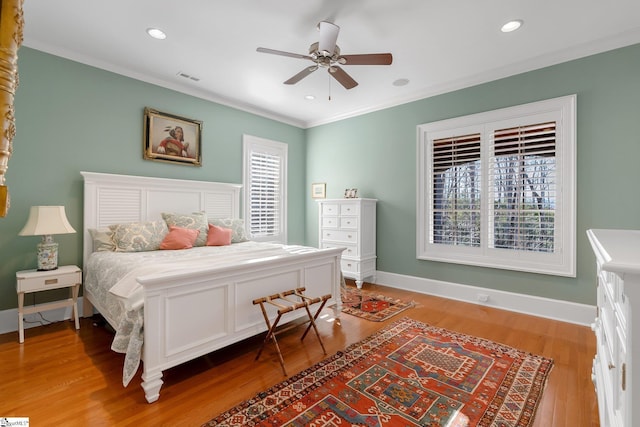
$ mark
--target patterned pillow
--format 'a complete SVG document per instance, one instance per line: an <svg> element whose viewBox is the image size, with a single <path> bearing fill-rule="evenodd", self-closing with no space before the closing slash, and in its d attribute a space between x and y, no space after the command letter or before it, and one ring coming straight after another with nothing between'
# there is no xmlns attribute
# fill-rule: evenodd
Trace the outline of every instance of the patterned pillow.
<svg viewBox="0 0 640 427"><path fill-rule="evenodd" d="M124 252L137 252L158 250L162 241L168 232L168 228L165 221L153 221L151 222L145 222L116 224L109 227L113 234L112 237L116 247L115 251Z"/></svg>
<svg viewBox="0 0 640 427"><path fill-rule="evenodd" d="M174 226L183 228L199 230L200 232L195 242L194 246L205 246L208 232L208 225L206 213L202 212L196 212L192 214L184 214L162 213L162 217L169 227Z"/></svg>
<svg viewBox="0 0 640 427"><path fill-rule="evenodd" d="M234 243L244 242L249 240L247 236L243 219L233 218L228 218L224 219L212 219L208 221L214 225L219 227L228 228L233 230L231 242Z"/></svg>
<svg viewBox="0 0 640 427"><path fill-rule="evenodd" d="M112 238L113 234L109 229L88 229L89 232L93 241L93 252L102 251L115 251L116 246Z"/></svg>

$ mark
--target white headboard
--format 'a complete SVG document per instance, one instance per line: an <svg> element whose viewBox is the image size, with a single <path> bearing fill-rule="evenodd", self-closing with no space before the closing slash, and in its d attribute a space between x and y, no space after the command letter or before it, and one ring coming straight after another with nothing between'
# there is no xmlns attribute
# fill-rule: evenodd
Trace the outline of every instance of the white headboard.
<svg viewBox="0 0 640 427"><path fill-rule="evenodd" d="M240 193L242 185L225 183L148 177L86 172L81 172L84 179L83 260L85 264L94 247L88 230L108 227L110 225L119 223L151 221L161 219L161 212L190 213L204 210L209 218L240 218Z"/></svg>

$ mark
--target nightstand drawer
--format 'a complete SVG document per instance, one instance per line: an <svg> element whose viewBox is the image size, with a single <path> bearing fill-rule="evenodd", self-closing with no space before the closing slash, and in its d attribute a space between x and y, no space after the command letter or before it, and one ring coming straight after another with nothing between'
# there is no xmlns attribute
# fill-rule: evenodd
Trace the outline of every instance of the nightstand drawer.
<svg viewBox="0 0 640 427"><path fill-rule="evenodd" d="M78 268L79 271L63 273L55 269L50 275L32 275L28 273L17 277L17 292L29 292L63 288L82 283L82 277L81 272Z"/></svg>

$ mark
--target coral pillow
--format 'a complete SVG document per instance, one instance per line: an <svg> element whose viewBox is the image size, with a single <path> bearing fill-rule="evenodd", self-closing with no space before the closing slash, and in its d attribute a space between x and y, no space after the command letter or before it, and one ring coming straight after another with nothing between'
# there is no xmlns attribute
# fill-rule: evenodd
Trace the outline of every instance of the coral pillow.
<svg viewBox="0 0 640 427"><path fill-rule="evenodd" d="M185 249L192 248L200 232L200 230L171 226L168 233L160 244L160 249L167 250Z"/></svg>
<svg viewBox="0 0 640 427"><path fill-rule="evenodd" d="M208 233L206 244L208 246L219 246L230 245L233 231L232 229L225 228L209 224L209 228Z"/></svg>

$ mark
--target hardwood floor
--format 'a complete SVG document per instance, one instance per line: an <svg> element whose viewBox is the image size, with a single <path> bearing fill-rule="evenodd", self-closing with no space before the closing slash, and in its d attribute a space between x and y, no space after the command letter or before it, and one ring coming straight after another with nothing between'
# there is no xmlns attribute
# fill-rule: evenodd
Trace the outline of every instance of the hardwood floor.
<svg viewBox="0 0 640 427"><path fill-rule="evenodd" d="M198 426L229 408L284 379L273 346L267 346L259 361L254 360L262 335L164 372L160 400L152 404L147 403L140 385L140 371L126 389L121 384L123 356L110 350L112 335L106 328L93 326L91 319L82 319L80 331L75 331L72 322L61 322L26 330L24 343L19 345L17 332L0 335L0 417L29 417L31 426L63 425L68 426ZM533 425L537 427L562 426L598 426L598 413L594 388L590 378L592 360L595 353L595 336L589 328L436 297L366 284L365 289L373 289L387 295L416 301L414 307L385 322L378 323L343 314L339 321L330 321L333 310L325 309L323 313L330 316L317 322L328 354L332 354L362 339L404 315L435 326L482 337L554 359L554 365ZM293 374L325 358L313 334L301 345L299 339L304 328L298 327L278 336L288 373Z"/></svg>

